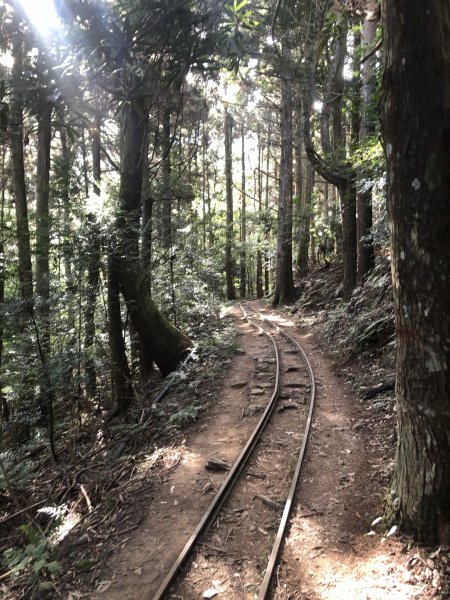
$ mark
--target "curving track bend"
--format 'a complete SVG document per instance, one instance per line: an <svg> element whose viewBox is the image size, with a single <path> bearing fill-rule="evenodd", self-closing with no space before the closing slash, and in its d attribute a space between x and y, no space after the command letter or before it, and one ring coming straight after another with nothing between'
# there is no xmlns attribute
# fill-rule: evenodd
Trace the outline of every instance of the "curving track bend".
<svg viewBox="0 0 450 600"><path fill-rule="evenodd" d="M249 386L249 401L242 414L243 419L261 415L253 432L201 520L154 596L153 600L168 598L185 600L204 597L267 599L275 586L276 568L297 486L314 409L315 385L312 368L301 346L281 328L261 313L253 302L247 302L241 305L243 317L248 323L248 335L264 336L266 340L265 349L254 356L255 366Z"/></svg>

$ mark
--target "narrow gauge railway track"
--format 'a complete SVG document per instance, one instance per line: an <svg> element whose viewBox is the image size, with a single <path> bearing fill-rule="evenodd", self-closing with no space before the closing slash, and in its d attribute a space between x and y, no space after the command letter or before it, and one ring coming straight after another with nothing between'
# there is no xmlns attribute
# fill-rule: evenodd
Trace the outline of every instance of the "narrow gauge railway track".
<svg viewBox="0 0 450 600"><path fill-rule="evenodd" d="M243 411L243 418L261 411L262 415L248 441L220 487L207 510L152 599L176 598L186 600L201 597L202 587L206 597L253 598L259 589L258 600L264 600L268 596L294 497L308 438L315 401L315 385L312 367L299 343L279 327L264 317L250 301L240 306L244 317L255 335L267 336L267 347L263 354L255 357L255 369L250 387L250 403ZM268 402L264 405L260 403L262 399ZM268 555L268 562L261 565Z"/></svg>

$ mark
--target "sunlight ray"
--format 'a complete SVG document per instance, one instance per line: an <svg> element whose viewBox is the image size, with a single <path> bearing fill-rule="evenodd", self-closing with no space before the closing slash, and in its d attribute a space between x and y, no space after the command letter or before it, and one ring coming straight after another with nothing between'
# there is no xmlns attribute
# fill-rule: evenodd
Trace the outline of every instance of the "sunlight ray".
<svg viewBox="0 0 450 600"><path fill-rule="evenodd" d="M39 3L34 0L18 0L18 1L30 22L40 36L45 39L52 35L60 26L60 22L58 16L53 0L39 0Z"/></svg>

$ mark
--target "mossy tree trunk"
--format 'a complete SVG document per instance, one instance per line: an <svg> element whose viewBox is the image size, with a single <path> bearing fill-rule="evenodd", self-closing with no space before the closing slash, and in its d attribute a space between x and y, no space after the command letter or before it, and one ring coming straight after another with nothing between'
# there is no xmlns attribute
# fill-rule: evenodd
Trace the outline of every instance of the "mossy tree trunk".
<svg viewBox="0 0 450 600"><path fill-rule="evenodd" d="M115 226L116 233L113 250L113 264L116 270L121 292L125 300L136 331L149 359L153 359L164 375L175 369L191 344L189 339L171 324L160 312L151 298L151 293L147 278L142 276L141 259L139 252L139 245L141 206L141 198L147 119L147 103L144 97L137 95L134 100L123 107L121 129L121 140L122 156L118 211Z"/></svg>

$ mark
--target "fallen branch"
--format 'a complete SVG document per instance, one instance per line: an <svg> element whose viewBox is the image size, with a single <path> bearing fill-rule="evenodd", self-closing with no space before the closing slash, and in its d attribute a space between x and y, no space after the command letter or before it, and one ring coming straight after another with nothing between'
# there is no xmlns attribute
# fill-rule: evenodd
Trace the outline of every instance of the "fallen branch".
<svg viewBox="0 0 450 600"><path fill-rule="evenodd" d="M0 519L0 524L2 524L25 512L43 504L48 501L46 500L42 500L32 505L26 507L12 514L7 516Z"/></svg>
<svg viewBox="0 0 450 600"><path fill-rule="evenodd" d="M364 400L368 400L385 391L395 390L395 380L391 380L393 381L386 382L368 390L364 392L360 399Z"/></svg>

